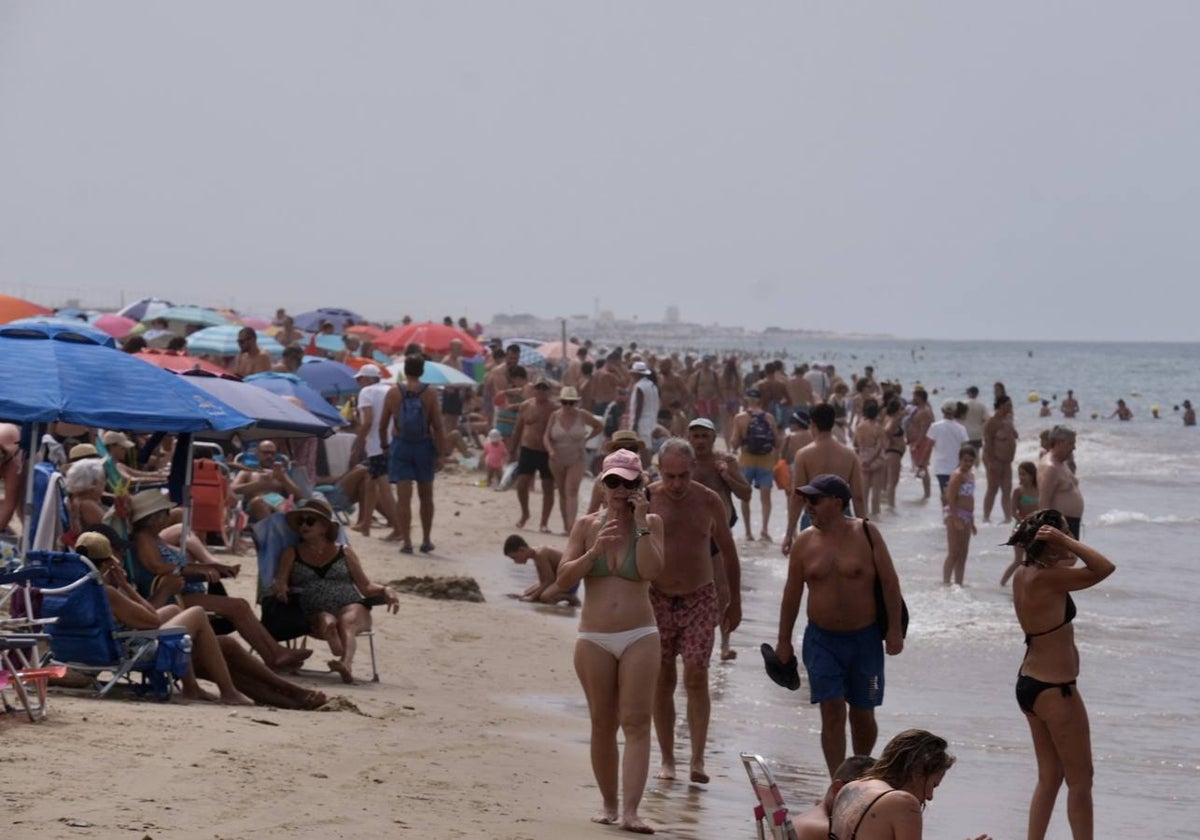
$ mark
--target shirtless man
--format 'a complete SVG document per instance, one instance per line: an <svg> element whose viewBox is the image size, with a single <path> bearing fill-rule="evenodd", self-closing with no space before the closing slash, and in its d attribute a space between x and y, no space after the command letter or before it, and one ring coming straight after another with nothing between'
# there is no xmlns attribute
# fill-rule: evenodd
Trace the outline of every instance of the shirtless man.
<svg viewBox="0 0 1200 840"><path fill-rule="evenodd" d="M735 457L727 453L714 451L716 432L714 422L707 418L695 418L687 425L687 438L693 447L695 462L692 478L715 492L721 499L726 511L727 520L731 529L736 524L737 516L733 502L733 496L744 502L748 502L752 494L752 489L739 468ZM730 648L730 635L722 628L721 635L721 660L735 659L738 653ZM715 540L710 549L714 554L720 552Z"/></svg>
<svg viewBox="0 0 1200 840"><path fill-rule="evenodd" d="M1011 398L1001 395L994 400L994 412L984 425L984 446L982 459L986 471L987 487L983 503L983 521L989 522L996 494L999 493L1005 524L1011 522L1012 465L1016 452L1018 435L1013 422L1013 410Z"/></svg>
<svg viewBox="0 0 1200 840"><path fill-rule="evenodd" d="M848 782L857 780L873 766L876 761L875 757L855 755L845 759L833 774L831 782L823 798L812 808L791 819L797 835L797 840L828 840L830 828L830 812L837 795Z"/></svg>
<svg viewBox="0 0 1200 840"><path fill-rule="evenodd" d="M237 341L240 351L236 357L230 369L231 373L242 378L257 373L269 371L271 367L270 357L257 346L257 335L254 329L249 327L243 327L238 334Z"/></svg>
<svg viewBox="0 0 1200 840"><path fill-rule="evenodd" d="M1074 397L1073 390L1068 389L1066 398L1060 402L1060 410L1064 418L1071 419L1075 418L1079 410L1079 403Z"/></svg>
<svg viewBox="0 0 1200 840"><path fill-rule="evenodd" d="M281 355L280 361L271 368L275 372L296 374L303 363L304 353L302 348L296 345L290 345L285 347Z"/></svg>
<svg viewBox="0 0 1200 840"><path fill-rule="evenodd" d="M674 371L673 359L667 358L660 361L659 370L658 385L661 405L670 406L677 402L686 413L690 406L690 395L686 381Z"/></svg>
<svg viewBox="0 0 1200 840"><path fill-rule="evenodd" d="M864 484L860 460L852 449L836 440L832 434L836 413L831 405L823 403L814 407L810 413L812 425L813 442L799 450L793 463L792 482L794 490L808 484L816 475L831 474L839 477L849 485L855 513L865 511ZM783 554L790 555L798 524L807 529L809 519L804 500L796 491L788 494L788 524L783 543Z"/></svg>
<svg viewBox="0 0 1200 840"><path fill-rule="evenodd" d="M622 379L618 372L621 366L621 358L619 354L613 353L608 356L602 366L593 373L590 384L592 400L591 413L604 417L611 403L617 399L618 390L621 386Z"/></svg>
<svg viewBox="0 0 1200 840"><path fill-rule="evenodd" d="M699 365L693 372L688 381L688 390L694 406L697 416L715 420L720 414L721 390L719 377L712 365L716 358L707 354L701 360Z"/></svg>
<svg viewBox="0 0 1200 840"><path fill-rule="evenodd" d="M770 362L765 366L763 378L752 386L759 391L762 401L762 406L775 420L777 426L782 426L790 412L790 402L787 381L784 375L782 361L776 360Z"/></svg>
<svg viewBox="0 0 1200 840"><path fill-rule="evenodd" d="M787 380L786 385L789 403L793 411L798 409L807 412L816 401L812 384L806 377L808 370L807 364L794 367L792 376Z"/></svg>
<svg viewBox="0 0 1200 840"><path fill-rule="evenodd" d="M452 339L449 344L448 352L441 360L441 364L447 365L461 372L465 372L464 369L463 345L461 339Z"/></svg>
<svg viewBox="0 0 1200 840"><path fill-rule="evenodd" d="M770 542L769 523L771 511L771 496L774 480L773 471L781 444L779 431L773 415L763 407L763 400L757 388L750 388L745 395L746 409L734 417L730 444L732 449L741 450L738 457L739 466L748 483L759 490L762 513L762 525L760 537L764 542ZM745 499L741 504L747 541L754 541L750 518L750 503ZM756 424L755 428L762 431L752 434L752 423Z"/></svg>
<svg viewBox="0 0 1200 840"><path fill-rule="evenodd" d="M549 454L544 445L544 437L550 416L558 407L550 398L550 382L542 376L534 385L534 398L523 401L518 410L517 421L508 445L511 456L517 460L516 487L521 515L515 527L522 529L530 517L529 498L535 472L541 476L542 510L539 530L543 533L550 533L549 520L553 507L555 494L554 478L549 466Z"/></svg>
<svg viewBox="0 0 1200 840"><path fill-rule="evenodd" d="M520 346L515 344L506 348L498 361L490 368L483 381L484 411L490 417L494 414L497 396L513 387L512 378L513 371L519 366ZM497 358L494 351L492 359Z"/></svg>
<svg viewBox="0 0 1200 840"><path fill-rule="evenodd" d="M968 434L968 441L979 453L983 447L983 428L989 416L986 406L978 399L979 389L975 386L971 386L966 389L967 400L965 401L966 413L961 422Z"/></svg>
<svg viewBox="0 0 1200 840"><path fill-rule="evenodd" d="M707 783L704 756L710 712L708 670L714 639L714 630L718 623L724 632L733 632L741 621L740 564L728 522L726 508L718 494L692 479L696 459L690 443L676 437L665 442L659 453L661 479L649 488L650 512L662 517L664 532L664 568L649 590L660 635L662 656L654 707L654 724L663 759L658 779L675 779L674 732L676 721L674 696L677 680L675 659L682 655L687 696L687 719L692 748L689 777L692 782ZM714 540L720 552L713 554L710 548Z"/></svg>
<svg viewBox="0 0 1200 840"><path fill-rule="evenodd" d="M1075 432L1066 426L1055 426L1048 434L1049 449L1040 457L1037 469L1038 507L1042 509L1054 509L1063 514L1073 535L1080 540L1081 522L1084 505L1077 477L1071 468L1076 442Z"/></svg>
<svg viewBox="0 0 1200 840"><path fill-rule="evenodd" d="M1134 413L1128 407L1123 399L1118 399L1116 409L1109 415L1108 419L1116 418L1122 421L1128 421L1132 419Z"/></svg>
<svg viewBox="0 0 1200 840"><path fill-rule="evenodd" d="M933 442L926 434L935 420L934 414L928 400L928 393L923 387L917 386L912 392L914 410L909 419L906 429L906 440L909 446L911 459L917 476L921 479L923 485L924 499L929 499L931 494L931 483L929 469L929 463L933 448Z"/></svg>
<svg viewBox="0 0 1200 840"><path fill-rule="evenodd" d="M259 466L255 468L246 468L239 471L230 488L231 492L243 498L243 505L252 523L267 517L289 498L298 499L302 492L285 470L282 462L275 460L278 452L275 442L263 439L258 445L256 455Z"/></svg>
<svg viewBox="0 0 1200 840"><path fill-rule="evenodd" d="M820 705L822 749L831 778L846 756L845 728L848 716L854 754L870 755L878 735L874 709L882 703L884 691L884 651L893 656L903 651L900 584L885 542L874 524L845 516L851 497L850 485L835 475L819 475L798 490L807 502L814 526L799 534L789 556L788 574L782 598L776 653L783 664L793 660L792 634L806 585L809 591L802 657L810 682L810 702ZM876 578L881 586L889 620L886 634L877 625Z"/></svg>

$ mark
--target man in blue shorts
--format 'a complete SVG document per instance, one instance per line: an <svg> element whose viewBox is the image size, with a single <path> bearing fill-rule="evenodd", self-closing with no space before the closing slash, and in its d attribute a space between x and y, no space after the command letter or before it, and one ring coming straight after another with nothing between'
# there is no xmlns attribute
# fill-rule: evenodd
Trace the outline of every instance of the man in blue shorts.
<svg viewBox="0 0 1200 840"><path fill-rule="evenodd" d="M404 361L405 382L387 393L383 405L379 427L379 437L382 450L388 453L388 480L397 487L397 519L403 542L401 553L414 553L411 538L411 503L414 481L417 486L419 509L423 538L419 549L424 553L433 552L434 546L430 540L434 510L432 486L434 473L442 468L446 447L439 401L434 389L420 382L426 361L420 355L408 355Z"/></svg>
<svg viewBox="0 0 1200 840"><path fill-rule="evenodd" d="M844 514L851 500L850 486L838 476L823 473L798 489L808 506L813 526L797 534L790 551L788 575L782 598L777 654L784 664L793 660L792 634L804 591L808 585L807 620L802 646L802 660L808 674L811 702L820 706L822 722L821 746L831 776L847 755L845 729L848 716L854 754L870 755L878 737L874 709L882 703L884 692L884 652L894 656L903 650L900 584L887 548L875 525ZM885 633L877 626L876 579L880 582L889 620Z"/></svg>

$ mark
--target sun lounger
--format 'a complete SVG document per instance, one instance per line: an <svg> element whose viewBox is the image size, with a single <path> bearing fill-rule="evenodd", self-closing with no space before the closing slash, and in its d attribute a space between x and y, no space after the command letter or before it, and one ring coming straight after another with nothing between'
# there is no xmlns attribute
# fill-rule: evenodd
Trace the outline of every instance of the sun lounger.
<svg viewBox="0 0 1200 840"><path fill-rule="evenodd" d="M152 692L157 699L167 701L173 691L176 678L186 674L190 660L191 639L183 628L163 628L151 630L121 630L113 618L99 573L87 559L75 554L55 552L30 552L27 556L28 568L37 572L32 582L41 589L41 617L45 622L54 664L63 665L90 678L99 696L104 696L123 680L131 683L134 673L142 675L141 684L133 686L138 693Z"/></svg>
<svg viewBox="0 0 1200 840"><path fill-rule="evenodd" d="M765 840L768 836L773 840L799 840L778 787L764 759L756 754L742 753L741 758L747 772L757 800L754 811L758 836L759 840Z"/></svg>

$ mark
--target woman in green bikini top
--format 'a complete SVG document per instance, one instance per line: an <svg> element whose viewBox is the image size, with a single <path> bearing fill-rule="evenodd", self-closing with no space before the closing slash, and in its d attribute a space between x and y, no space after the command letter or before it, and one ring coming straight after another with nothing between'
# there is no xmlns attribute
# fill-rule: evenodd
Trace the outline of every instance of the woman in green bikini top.
<svg viewBox="0 0 1200 840"><path fill-rule="evenodd" d="M592 727L592 762L604 809L593 820L637 832L648 830L637 812L648 774L650 753L650 720L661 655L658 632L649 597L649 584L663 568L663 527L661 517L648 512L649 502L643 487L642 463L638 454L621 448L606 456L598 482L603 485L602 509L575 522L558 568L557 585L565 590L586 579L578 640L575 647L575 668L589 704ZM619 754L616 730L623 728L625 745L624 776L618 797Z"/></svg>

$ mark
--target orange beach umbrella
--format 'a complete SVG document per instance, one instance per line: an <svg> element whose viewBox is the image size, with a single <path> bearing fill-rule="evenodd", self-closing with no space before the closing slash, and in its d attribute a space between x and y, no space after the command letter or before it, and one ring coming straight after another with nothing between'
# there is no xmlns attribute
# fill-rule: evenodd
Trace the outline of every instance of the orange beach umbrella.
<svg viewBox="0 0 1200 840"><path fill-rule="evenodd" d="M22 318L53 315L52 310L19 298L4 295L0 295L0 324L5 324Z"/></svg>

